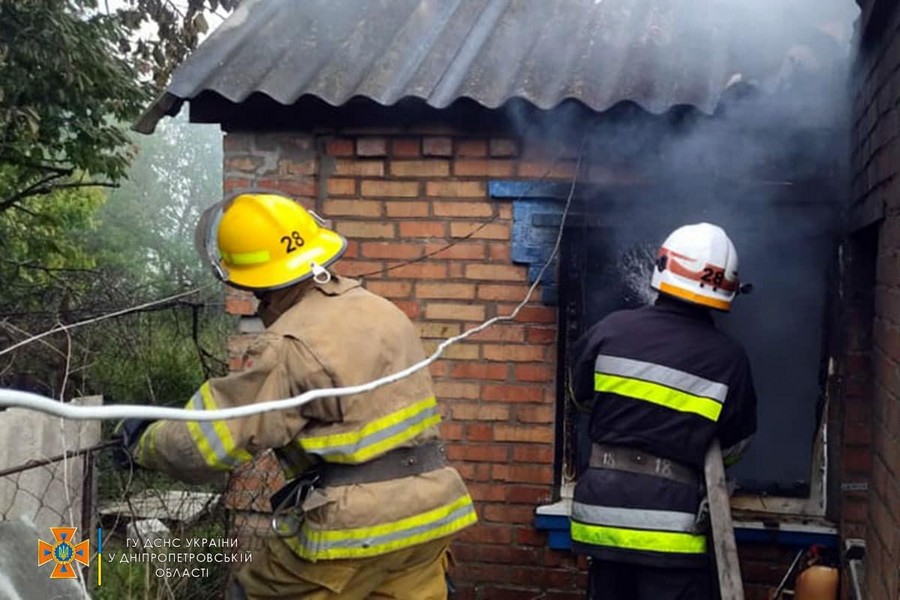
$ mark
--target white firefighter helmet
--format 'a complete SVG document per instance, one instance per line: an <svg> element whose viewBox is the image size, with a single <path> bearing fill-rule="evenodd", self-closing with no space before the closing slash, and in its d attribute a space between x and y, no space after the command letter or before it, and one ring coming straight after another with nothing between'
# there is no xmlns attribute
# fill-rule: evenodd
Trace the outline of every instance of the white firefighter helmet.
<svg viewBox="0 0 900 600"><path fill-rule="evenodd" d="M738 257L735 247L723 229L708 223L699 223L680 227L669 235L660 248L651 283L653 289L685 301L728 312L739 288L738 269Z"/></svg>

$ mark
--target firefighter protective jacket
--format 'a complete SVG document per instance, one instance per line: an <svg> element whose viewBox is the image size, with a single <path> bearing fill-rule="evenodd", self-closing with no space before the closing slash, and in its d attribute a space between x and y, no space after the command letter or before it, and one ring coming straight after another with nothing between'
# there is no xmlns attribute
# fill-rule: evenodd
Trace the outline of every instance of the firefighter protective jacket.
<svg viewBox="0 0 900 600"><path fill-rule="evenodd" d="M199 422L160 421L152 424L138 442L134 458L143 466L164 471L184 480L197 480L217 470L232 470L268 448L274 449L290 479L316 461L359 466L394 449L424 444L437 439L440 417L429 371L425 368L401 380L361 394L314 400L298 408L225 421ZM392 303L361 288L358 281L336 277L325 285L302 284L290 289L287 306L245 354L245 371L206 381L187 404L188 409L199 410L231 407L296 396L308 390L359 385L399 371L426 358L417 331L407 317ZM318 489L307 499L305 517L297 535L284 540L301 557L308 560L357 558L375 556L450 535L477 521L473 503L462 480L454 468L447 466L429 472L396 479Z"/></svg>
<svg viewBox="0 0 900 600"><path fill-rule="evenodd" d="M706 565L706 537L695 522L703 495L702 478L705 453L715 435L719 438L727 462L732 461L756 430L756 398L747 354L739 344L716 329L708 310L662 296L656 305L612 313L587 332L576 344L572 378L576 399L593 401L589 431L591 442L629 448L685 466L697 473L697 483L693 485L649 474L591 467L579 476L574 495L571 530L574 550L604 559L657 566L690 567Z"/></svg>

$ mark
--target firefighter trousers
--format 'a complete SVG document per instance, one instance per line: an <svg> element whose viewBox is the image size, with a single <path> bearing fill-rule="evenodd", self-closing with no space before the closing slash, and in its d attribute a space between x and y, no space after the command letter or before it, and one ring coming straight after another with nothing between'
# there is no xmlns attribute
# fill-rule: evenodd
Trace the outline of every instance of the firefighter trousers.
<svg viewBox="0 0 900 600"><path fill-rule="evenodd" d="M279 538L270 538L263 552L254 553L253 560L238 572L226 595L226 600L261 600L294 598L310 600L447 600L446 571L450 560L448 550L450 538L444 538L379 556L359 559L341 559L312 562L301 559Z"/></svg>
<svg viewBox="0 0 900 600"><path fill-rule="evenodd" d="M595 558L591 560L589 575L588 600L713 600L715 593L711 585L711 574L709 568L699 568L691 569L654 567L636 564L600 560Z"/></svg>

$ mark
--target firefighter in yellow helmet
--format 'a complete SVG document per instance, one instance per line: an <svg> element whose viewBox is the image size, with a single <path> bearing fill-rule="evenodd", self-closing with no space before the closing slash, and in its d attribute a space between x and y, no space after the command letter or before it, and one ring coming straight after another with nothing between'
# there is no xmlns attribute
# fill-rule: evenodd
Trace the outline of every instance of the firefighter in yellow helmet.
<svg viewBox="0 0 900 600"><path fill-rule="evenodd" d="M438 439L439 413L430 375L425 368L399 381L353 395L313 400L300 408L223 421L125 423L126 443L139 465L194 482L214 472L232 469L273 448L290 483L272 497L274 531L263 554L241 569L229 592L232 598L364 599L371 598L446 599L445 567L450 536L477 521L473 503L460 476L447 462ZM346 240L290 198L274 193L245 193L214 206L203 215L196 234L197 247L227 285L253 291L260 300L258 313L267 328L245 355L245 371L206 381L186 404L192 410L225 408L296 396L308 390L359 385L400 371L426 358L414 324L390 302L363 289L358 281L338 276L327 268L346 250Z"/></svg>
<svg viewBox="0 0 900 600"><path fill-rule="evenodd" d="M728 311L739 289L737 251L724 230L707 222L680 227L668 236L660 248L650 285L660 293L654 305L612 313L593 326L576 344L571 386L578 401L593 405L588 432L592 443L588 468L579 474L572 505L571 532L574 552L590 556L589 597L606 600L706 600L713 597L705 525L700 508L703 495L703 461L712 439L719 438L727 464L737 461L756 429L756 399L749 361L741 345L715 328L710 310Z"/></svg>

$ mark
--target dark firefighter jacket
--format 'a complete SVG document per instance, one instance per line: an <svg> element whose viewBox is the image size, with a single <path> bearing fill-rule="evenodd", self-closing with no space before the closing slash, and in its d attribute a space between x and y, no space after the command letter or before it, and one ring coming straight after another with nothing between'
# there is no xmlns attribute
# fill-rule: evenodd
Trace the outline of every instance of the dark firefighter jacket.
<svg viewBox="0 0 900 600"><path fill-rule="evenodd" d="M679 463L697 472L697 486L647 474L591 467L579 476L574 495L571 531L575 551L604 559L657 566L690 567L705 565L706 537L694 522L703 496L702 479L704 455L714 436L718 436L728 465L734 461L756 429L756 399L748 360L742 346L716 329L708 310L662 296L656 305L613 313L594 326L577 343L572 375L575 397L593 401L589 431L591 442L625 447Z"/></svg>
<svg viewBox="0 0 900 600"><path fill-rule="evenodd" d="M397 381L356 395L316 399L298 408L224 421L200 422L160 421L153 423L139 440L135 454L138 464L165 471L184 480L195 480L217 470L232 470L266 449L275 449L289 480L315 462L361 465L394 449L425 444L437 440L440 417L428 368ZM278 293L276 306L261 306L260 313L268 327L246 354L244 371L205 382L188 403L188 409L199 410L232 407L296 396L308 390L359 385L400 371L426 358L415 327L394 304L361 288L358 281L336 277L325 285L299 285ZM284 539L297 554L306 560L362 558L379 555L448 536L476 522L473 503L458 472L448 465L425 473L387 480L317 488L304 503L305 518L295 536Z"/></svg>

